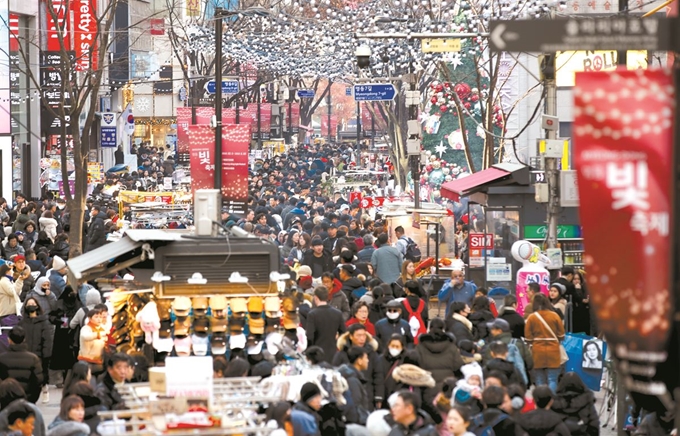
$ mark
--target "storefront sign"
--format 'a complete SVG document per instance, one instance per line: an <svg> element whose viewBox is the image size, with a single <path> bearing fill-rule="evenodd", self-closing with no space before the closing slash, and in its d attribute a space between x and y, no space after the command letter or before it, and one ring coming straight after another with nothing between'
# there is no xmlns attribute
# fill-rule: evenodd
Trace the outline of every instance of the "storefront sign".
<svg viewBox="0 0 680 436"><path fill-rule="evenodd" d="M64 184L63 180L59 180L61 181L58 181L58 188L59 196L63 198L65 195ZM71 194L71 196L73 196L75 192L75 180L68 180L69 190Z"/></svg>
<svg viewBox="0 0 680 436"><path fill-rule="evenodd" d="M618 66L618 56L617 51L610 50L608 51L574 51L558 52L556 56L556 81L558 87L573 87L575 83L574 78L577 72L615 71ZM648 56L646 51L631 51L626 52L627 70L647 69L647 58Z"/></svg>
<svg viewBox="0 0 680 436"><path fill-rule="evenodd" d="M213 398L213 380L212 357L208 356L184 356L182 357L167 357L165 362L166 372L166 395L172 397L192 397Z"/></svg>
<svg viewBox="0 0 680 436"><path fill-rule="evenodd" d="M543 225L524 225L524 239L534 240L539 239L545 239L547 236L547 226ZM581 238L581 227L577 225L558 225L557 234L558 239L571 238Z"/></svg>
<svg viewBox="0 0 680 436"><path fill-rule="evenodd" d="M69 21L69 14L67 10L68 0L48 0L43 3L46 9L47 29L47 51L62 51L62 46L59 39L59 34L61 29L61 35L63 39L63 49L67 50L71 49L70 43L71 39ZM56 22L53 18L56 17Z"/></svg>
<svg viewBox="0 0 680 436"><path fill-rule="evenodd" d="M117 147L117 137L116 114L111 112L105 112L101 114L101 121L100 132L101 136L100 143L101 147L105 148L108 147L113 148Z"/></svg>
<svg viewBox="0 0 680 436"><path fill-rule="evenodd" d="M584 240L588 249L584 259L586 266L592 306L596 314L599 329L606 336L619 363L618 368L628 391L632 392L635 399L666 402L668 395L663 375L657 373L657 364L667 359L667 342L672 324L674 301L671 263L674 259L671 234L671 226L675 219L672 208L674 187L673 152L674 89L672 75L667 70L647 70L643 72L581 73L576 75L574 139L576 152L575 160L580 184L581 218Z"/></svg>
<svg viewBox="0 0 680 436"><path fill-rule="evenodd" d="M97 70L98 66L97 61L98 61L96 3L95 0L71 0L70 4L73 13L74 33L74 47L76 54L76 62L75 67L77 71Z"/></svg>
<svg viewBox="0 0 680 436"><path fill-rule="evenodd" d="M469 245L470 249L481 249L485 248L492 249L494 248L494 234L473 233L469 233Z"/></svg>
<svg viewBox="0 0 680 436"><path fill-rule="evenodd" d="M128 191L119 191L118 198L120 202L136 204L141 203L150 202L172 204L174 203L175 195L173 192L150 192Z"/></svg>
<svg viewBox="0 0 680 436"><path fill-rule="evenodd" d="M486 277L487 281L494 282L512 281L512 269L511 264L507 263L498 263L492 262L492 257L487 264L486 271ZM500 259L505 262L504 258Z"/></svg>
<svg viewBox="0 0 680 436"><path fill-rule="evenodd" d="M88 178L88 184L92 184L101 183L103 180L104 172L103 167L103 163L97 162L88 162L87 166Z"/></svg>

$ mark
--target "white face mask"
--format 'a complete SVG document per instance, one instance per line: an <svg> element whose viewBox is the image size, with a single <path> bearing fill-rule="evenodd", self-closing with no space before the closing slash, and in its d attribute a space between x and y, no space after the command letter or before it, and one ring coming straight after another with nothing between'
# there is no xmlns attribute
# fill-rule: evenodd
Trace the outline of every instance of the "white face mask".
<svg viewBox="0 0 680 436"><path fill-rule="evenodd" d="M389 348L389 352L391 356L396 357L401 354L402 350L401 349Z"/></svg>
<svg viewBox="0 0 680 436"><path fill-rule="evenodd" d="M390 312L386 313L387 318L392 319L390 320L395 320L399 318L401 316L400 313L396 312Z"/></svg>
<svg viewBox="0 0 680 436"><path fill-rule="evenodd" d="M57 207L59 210L63 210L65 208L65 204L59 204L58 202Z"/></svg>

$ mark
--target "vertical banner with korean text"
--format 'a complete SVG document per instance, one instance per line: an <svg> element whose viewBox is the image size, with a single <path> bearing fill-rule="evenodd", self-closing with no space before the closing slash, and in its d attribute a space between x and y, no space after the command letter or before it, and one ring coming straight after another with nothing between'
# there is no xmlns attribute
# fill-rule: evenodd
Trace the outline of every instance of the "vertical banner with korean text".
<svg viewBox="0 0 680 436"><path fill-rule="evenodd" d="M299 129L300 119L300 103L294 102L289 105L290 107L290 118L289 116L290 124L290 133L298 133ZM288 118L285 122L288 123Z"/></svg>
<svg viewBox="0 0 680 436"><path fill-rule="evenodd" d="M666 361L668 339L673 317L672 262L673 149L674 87L672 77L668 72L660 70L576 73L574 140L576 165L579 181L580 212L585 248L585 261L592 306L596 313L599 328L606 336L620 364L619 369L626 387L639 399L649 401L664 401L666 390L658 371L660 363Z"/></svg>
<svg viewBox="0 0 680 436"><path fill-rule="evenodd" d="M251 133L251 125L223 124L222 141L223 157L222 166L223 170L222 185L222 197L223 205L228 212L240 215L245 215L247 209L248 187L248 158Z"/></svg>
<svg viewBox="0 0 680 436"><path fill-rule="evenodd" d="M329 115L325 114L320 116L321 126L321 137L328 137L329 133L328 126L328 116ZM335 136L337 132L337 115L331 115L330 119L331 133L332 136Z"/></svg>
<svg viewBox="0 0 680 436"><path fill-rule="evenodd" d="M214 158L215 144L215 132L207 123L200 125L188 125L188 138L190 146L190 161L191 183L192 194L199 189L214 189L214 174L215 162Z"/></svg>
<svg viewBox="0 0 680 436"><path fill-rule="evenodd" d="M179 107L176 109L177 119L177 151L180 153L186 153L190 152L189 147L189 137L188 128L191 123L192 119L191 107Z"/></svg>
<svg viewBox="0 0 680 436"><path fill-rule="evenodd" d="M63 41L63 49L67 50L71 50L71 41L69 21L69 13L67 10L67 0L46 0L44 3L46 9L47 29L47 51L62 51L62 46L59 40L59 34L61 30Z"/></svg>

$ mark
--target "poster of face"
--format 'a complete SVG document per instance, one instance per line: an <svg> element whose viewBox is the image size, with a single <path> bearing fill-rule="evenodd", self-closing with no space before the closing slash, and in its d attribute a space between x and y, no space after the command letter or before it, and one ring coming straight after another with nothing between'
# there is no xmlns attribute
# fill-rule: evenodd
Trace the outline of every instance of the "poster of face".
<svg viewBox="0 0 680 436"><path fill-rule="evenodd" d="M591 339L587 340L583 340L582 353L583 358L582 363L582 369L602 369L603 365L604 357L602 352L603 348L602 341L595 339Z"/></svg>

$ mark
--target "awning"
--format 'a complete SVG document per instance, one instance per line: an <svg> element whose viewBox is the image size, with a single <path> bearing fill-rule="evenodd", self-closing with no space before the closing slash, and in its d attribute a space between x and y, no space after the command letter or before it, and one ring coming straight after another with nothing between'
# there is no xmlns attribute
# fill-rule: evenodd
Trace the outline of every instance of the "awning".
<svg viewBox="0 0 680 436"><path fill-rule="evenodd" d="M144 241L136 241L126 236L115 242L108 243L101 247L83 254L67 261L68 271L69 275L76 280L82 279L86 272L96 266L106 263L143 245Z"/></svg>
<svg viewBox="0 0 680 436"><path fill-rule="evenodd" d="M523 165L511 164L499 164L472 174L468 176L441 184L441 196L456 201L461 197L465 197L481 191L490 186L495 186L513 183L524 184L528 184L528 167Z"/></svg>

